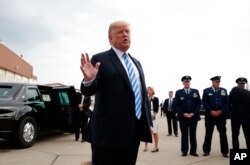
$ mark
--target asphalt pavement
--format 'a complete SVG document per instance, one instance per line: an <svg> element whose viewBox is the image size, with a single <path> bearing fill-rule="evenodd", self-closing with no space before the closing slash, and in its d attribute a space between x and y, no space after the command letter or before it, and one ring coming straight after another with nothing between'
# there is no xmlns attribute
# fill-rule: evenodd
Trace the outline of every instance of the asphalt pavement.
<svg viewBox="0 0 250 165"><path fill-rule="evenodd" d="M39 138L35 144L31 148L23 149L17 149L13 147L10 141L0 139L0 165L87 165L91 160L91 151L90 144L85 142L74 141L74 134L57 133L57 134L47 136ZM221 155L220 150L219 135L217 130L215 127L214 131L210 156L204 157L203 155L202 148L205 132L204 119L201 119L198 124L197 131L197 140L198 146L197 148L198 158L190 155L184 156L186 157L181 156L180 144L181 132L178 137L172 136L167 136L167 126L166 117L159 117L159 152L152 153L150 149L153 149L153 144L148 144L149 150L146 152L143 151L144 143L141 143L138 154L137 165L165 165L169 164L180 165L229 165L229 158L225 158ZM227 133L229 146L231 149L231 135L230 118L227 121ZM242 131L241 129L240 140L241 149L246 147Z"/></svg>

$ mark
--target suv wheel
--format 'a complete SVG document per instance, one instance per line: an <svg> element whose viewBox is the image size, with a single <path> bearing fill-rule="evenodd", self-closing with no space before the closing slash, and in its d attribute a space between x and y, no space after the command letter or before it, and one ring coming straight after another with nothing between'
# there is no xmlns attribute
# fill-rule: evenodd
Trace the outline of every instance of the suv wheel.
<svg viewBox="0 0 250 165"><path fill-rule="evenodd" d="M16 135L18 145L22 148L26 148L31 147L34 143L36 139L37 135L37 126L36 122L34 118L30 116L26 116L22 118L18 126L17 131L17 137Z"/></svg>

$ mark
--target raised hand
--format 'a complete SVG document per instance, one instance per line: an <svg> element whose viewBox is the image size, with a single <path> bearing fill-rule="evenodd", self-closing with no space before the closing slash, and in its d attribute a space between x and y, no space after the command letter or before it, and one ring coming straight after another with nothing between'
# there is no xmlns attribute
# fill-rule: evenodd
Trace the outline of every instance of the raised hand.
<svg viewBox="0 0 250 165"><path fill-rule="evenodd" d="M80 68L83 74L84 78L85 81L89 81L94 79L96 77L100 64L100 62L98 62L94 65L96 66L93 66L89 59L88 53L82 53L81 60L81 64Z"/></svg>

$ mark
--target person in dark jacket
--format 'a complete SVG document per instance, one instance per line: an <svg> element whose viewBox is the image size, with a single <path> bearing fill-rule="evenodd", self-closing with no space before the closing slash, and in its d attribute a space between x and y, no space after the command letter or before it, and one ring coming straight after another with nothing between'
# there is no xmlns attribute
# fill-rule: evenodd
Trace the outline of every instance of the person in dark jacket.
<svg viewBox="0 0 250 165"><path fill-rule="evenodd" d="M200 120L200 114L201 100L200 95L198 90L193 88L190 88L190 85L191 77L187 75L182 77L181 80L183 82L184 88L176 91L175 98L176 108L178 115L177 115L179 122L181 133L181 148L182 156L187 156L187 155L189 148L189 138L190 140L190 155L198 157L197 150L197 144L196 133L198 121Z"/></svg>
<svg viewBox="0 0 250 165"><path fill-rule="evenodd" d="M80 93L78 93L78 97L80 100L79 107L79 111L77 116L77 120L75 134L75 141L78 141L80 137L80 131L82 136L81 138L81 142L85 142L84 141L86 138L87 126L89 117L91 116L92 111L90 109L91 101L91 97L89 96L82 96L82 94Z"/></svg>
<svg viewBox="0 0 250 165"><path fill-rule="evenodd" d="M244 105L238 102L237 101L233 95L233 94L232 90L229 95L230 105L231 122L232 136L232 143L233 149L237 150L238 149L240 148L239 142L239 138L240 128L242 126L243 131L247 148L248 149L250 149L250 113L246 110L246 106L245 108ZM246 90L246 84L248 83L247 79L243 77L240 77L236 79L237 87L242 89Z"/></svg>
<svg viewBox="0 0 250 165"><path fill-rule="evenodd" d="M175 105L175 98L173 98L173 91L169 91L169 98L164 101L163 109L164 111L165 116L166 114L168 128L168 132L167 136L171 136L172 134L173 131L175 135L177 138L178 136L178 128L177 124L176 109L174 105Z"/></svg>
<svg viewBox="0 0 250 165"><path fill-rule="evenodd" d="M109 42L111 46L109 50L93 55L90 62L88 54L83 53L81 59L81 65L80 67L84 77L81 83L81 92L85 95L89 96L95 94L95 102L92 116L90 120L88 128L89 132L87 141L91 143L92 153L92 165L132 165L136 164L137 157L140 141L147 142L152 142L152 138L150 128L153 126L150 111L144 75L142 67L139 61L133 57L131 55L128 51L130 46L130 24L125 21L116 21L110 24L108 32Z"/></svg>
<svg viewBox="0 0 250 165"><path fill-rule="evenodd" d="M210 154L211 148L212 137L214 128L214 126L216 126L219 133L220 142L221 150L223 157L228 157L228 153L229 151L228 147L228 143L226 131L226 121L228 114L228 109L229 101L226 88L220 88L220 82L221 76L215 76L210 79L212 82L212 87L206 88L203 92L202 103L205 109L205 126L206 130L205 133L205 137L203 145L203 152L204 152L203 156L207 156Z"/></svg>
<svg viewBox="0 0 250 165"><path fill-rule="evenodd" d="M151 114L153 123L153 127L151 127L151 131L153 136L154 142L154 146L153 150L150 151L152 152L157 152L159 151L158 142L159 144L158 127L158 119L157 115L159 108L159 101L158 97L155 96L155 91L153 87L149 86L150 87L147 87L148 98L150 103ZM144 152L147 151L148 151L148 143L145 143Z"/></svg>

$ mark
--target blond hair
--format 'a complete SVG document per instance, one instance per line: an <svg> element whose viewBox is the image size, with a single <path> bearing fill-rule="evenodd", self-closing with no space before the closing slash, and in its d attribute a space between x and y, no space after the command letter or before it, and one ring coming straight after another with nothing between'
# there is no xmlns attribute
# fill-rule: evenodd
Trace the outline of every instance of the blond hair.
<svg viewBox="0 0 250 165"><path fill-rule="evenodd" d="M147 90L151 90L153 93L153 95L155 95L155 91L153 87L152 86L148 86L147 89Z"/></svg>
<svg viewBox="0 0 250 165"><path fill-rule="evenodd" d="M110 37L112 29L119 26L129 26L131 25L127 22L122 20L117 20L119 21L112 22L109 26L108 34L109 36Z"/></svg>

